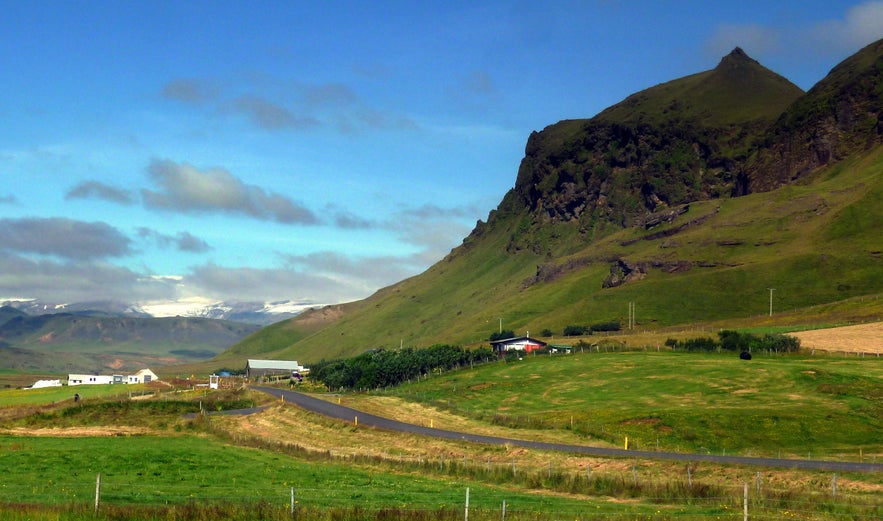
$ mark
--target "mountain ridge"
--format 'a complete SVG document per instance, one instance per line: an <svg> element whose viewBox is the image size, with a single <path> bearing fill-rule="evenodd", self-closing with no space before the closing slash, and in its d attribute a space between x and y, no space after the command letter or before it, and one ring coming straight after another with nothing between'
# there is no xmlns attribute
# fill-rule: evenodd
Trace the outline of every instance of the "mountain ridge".
<svg viewBox="0 0 883 521"><path fill-rule="evenodd" d="M514 186L499 203L450 254L420 275L381 289L367 299L329 308L318 308L249 336L218 358L237 358L259 351L265 357L295 358L306 361L353 355L373 347L443 343L482 343L499 326L520 332L562 331L566 325L616 320L626 323L625 310L639 302L639 326L654 328L700 321L722 321L766 312L770 288L776 288L777 306L800 309L883 292L883 268L876 230L883 217L878 201L883 199L883 151L875 129L862 144L851 138L836 161L824 168L827 173L779 184L776 170L764 165L787 124L804 121L803 133L814 135L811 99L828 85L847 85L855 106L877 106L883 88L876 72L883 49L878 41L840 64L806 94L738 49L723 58L715 69L673 80L635 94L590 119L561 121L529 136ZM718 110L720 92L730 92L739 70L751 77L744 80L761 86L736 106ZM843 88L826 98L835 107ZM686 98L683 93L700 91L705 95Z"/></svg>

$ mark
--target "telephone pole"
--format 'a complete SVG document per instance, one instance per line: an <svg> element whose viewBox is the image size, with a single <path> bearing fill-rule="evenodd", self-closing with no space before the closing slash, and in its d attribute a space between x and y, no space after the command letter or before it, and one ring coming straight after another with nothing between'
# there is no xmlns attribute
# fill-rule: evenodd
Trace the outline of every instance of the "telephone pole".
<svg viewBox="0 0 883 521"><path fill-rule="evenodd" d="M768 289L770 293L769 302L769 316L771 317L773 313L773 293L775 290L775 288L766 288Z"/></svg>

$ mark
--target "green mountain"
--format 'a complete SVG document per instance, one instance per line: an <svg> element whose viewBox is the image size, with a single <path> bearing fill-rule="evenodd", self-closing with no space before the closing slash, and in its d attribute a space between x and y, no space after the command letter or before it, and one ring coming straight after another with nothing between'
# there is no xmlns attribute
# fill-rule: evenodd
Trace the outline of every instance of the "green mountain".
<svg viewBox="0 0 883 521"><path fill-rule="evenodd" d="M772 287L777 311L805 308L883 292L883 245L879 240L883 195L880 109L883 50L879 41L837 66L807 94L736 48L716 68L643 90L590 119L562 121L530 135L514 188L454 251L424 273L381 290L365 300L310 311L257 332L220 356L231 361L257 355L266 358L292 358L305 362L352 355L370 348L483 342L500 327L536 336L544 330L560 334L567 325L584 325L617 320L626 325L633 308L638 327L650 328L707 321L723 321L766 314ZM818 153L820 142L832 145L828 154Z"/></svg>

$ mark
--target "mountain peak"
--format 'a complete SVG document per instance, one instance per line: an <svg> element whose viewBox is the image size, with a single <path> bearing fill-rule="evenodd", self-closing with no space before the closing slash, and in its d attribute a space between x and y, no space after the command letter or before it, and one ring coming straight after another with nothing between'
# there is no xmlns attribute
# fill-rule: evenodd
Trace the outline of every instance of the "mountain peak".
<svg viewBox="0 0 883 521"><path fill-rule="evenodd" d="M716 72L731 73L743 73L755 69L765 69L757 60L752 58L741 48L737 46L730 53L723 57L718 65L714 70Z"/></svg>
<svg viewBox="0 0 883 521"><path fill-rule="evenodd" d="M737 46L727 55L721 61L737 60L746 61L754 61L742 48Z"/></svg>

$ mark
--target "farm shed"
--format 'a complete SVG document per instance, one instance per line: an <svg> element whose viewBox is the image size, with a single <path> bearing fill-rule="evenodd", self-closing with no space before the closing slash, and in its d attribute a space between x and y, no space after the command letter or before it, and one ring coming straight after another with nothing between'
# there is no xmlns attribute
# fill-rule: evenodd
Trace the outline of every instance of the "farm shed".
<svg viewBox="0 0 883 521"><path fill-rule="evenodd" d="M492 341L491 344L495 352L500 353L507 351L518 350L522 350L528 353L532 352L532 351L545 348L548 344L545 342L535 339L533 339L528 336L524 336L520 337L517 337Z"/></svg>
<svg viewBox="0 0 883 521"><path fill-rule="evenodd" d="M260 378L266 376L276 376L285 375L292 376L296 373L301 374L308 372L310 370L300 365L297 361L273 360L248 359L246 367L246 374L247 378L252 379Z"/></svg>
<svg viewBox="0 0 883 521"><path fill-rule="evenodd" d="M34 389L54 387L58 387L62 386L61 380L55 379L53 380L39 380L30 386L24 389Z"/></svg>

